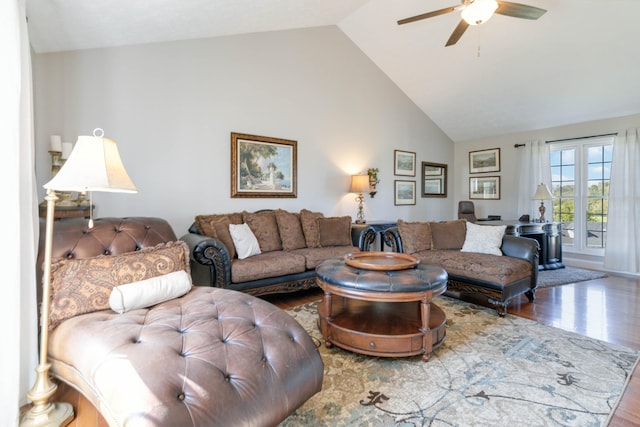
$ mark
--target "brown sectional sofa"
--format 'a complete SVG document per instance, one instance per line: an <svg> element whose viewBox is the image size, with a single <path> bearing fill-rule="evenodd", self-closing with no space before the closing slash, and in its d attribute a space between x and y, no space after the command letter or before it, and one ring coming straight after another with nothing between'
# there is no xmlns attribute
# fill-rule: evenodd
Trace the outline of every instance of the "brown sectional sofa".
<svg viewBox="0 0 640 427"><path fill-rule="evenodd" d="M253 212L246 211L227 214L197 215L188 233L180 238L189 245L191 252L191 268L194 284L232 289L255 295L297 291L315 286L315 267L325 260L360 251L364 246L364 238L368 228L351 228L351 216L326 217L321 213L302 209L299 213L278 209ZM229 231L229 224L247 224L258 241L262 253L243 259L238 258L236 249Z"/></svg>
<svg viewBox="0 0 640 427"><path fill-rule="evenodd" d="M398 226L387 230L384 235L385 242L395 251L412 254L423 262L439 265L446 270L449 276L446 295L458 297L468 294L486 296L489 302L494 305L499 315L505 316L510 300L525 294L530 302L535 299L538 271L538 245L537 240L507 235L500 228L476 225L465 220L438 222L408 222L398 219ZM493 238L494 246L488 249L489 243ZM474 231L468 233L468 228ZM472 234L477 239L471 239Z"/></svg>

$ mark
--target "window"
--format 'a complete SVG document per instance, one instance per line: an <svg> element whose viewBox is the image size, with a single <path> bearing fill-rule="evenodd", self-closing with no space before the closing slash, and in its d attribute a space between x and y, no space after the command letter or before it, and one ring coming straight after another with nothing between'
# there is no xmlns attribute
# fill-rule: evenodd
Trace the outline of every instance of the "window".
<svg viewBox="0 0 640 427"><path fill-rule="evenodd" d="M584 140L573 140L552 145L550 158L552 178L553 208L553 220L563 222L563 248L567 250L595 255L604 255L611 165L613 148L613 137L597 137Z"/></svg>

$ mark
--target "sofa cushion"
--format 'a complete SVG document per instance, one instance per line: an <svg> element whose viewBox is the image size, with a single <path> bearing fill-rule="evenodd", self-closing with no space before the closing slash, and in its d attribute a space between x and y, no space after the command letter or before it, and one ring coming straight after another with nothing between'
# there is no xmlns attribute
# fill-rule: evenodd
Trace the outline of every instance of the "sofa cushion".
<svg viewBox="0 0 640 427"><path fill-rule="evenodd" d="M305 271L305 258L298 254L292 252L278 251L272 251L244 259L238 259L233 261L231 267L231 274L232 282L236 283L286 275L291 274L300 273Z"/></svg>
<svg viewBox="0 0 640 427"><path fill-rule="evenodd" d="M427 222L408 222L398 218L397 224L398 226L398 231L402 240L404 252L410 254L421 251L431 249L432 242L432 238L430 224Z"/></svg>
<svg viewBox="0 0 640 427"><path fill-rule="evenodd" d="M243 222L241 213L233 213L229 214L199 215L195 217L195 224L203 235L219 239L225 246L229 252L231 260L236 256L235 248L229 230L229 224L242 224Z"/></svg>
<svg viewBox="0 0 640 427"><path fill-rule="evenodd" d="M430 226L432 237L432 249L455 249L460 250L464 243L466 236L466 220L455 220L454 221L438 222L431 222Z"/></svg>
<svg viewBox="0 0 640 427"><path fill-rule="evenodd" d="M62 260L52 265L51 274L51 284L50 329L54 328L64 320L77 315L110 308L109 299L113 287L162 275L181 270L190 273L189 254L189 246L181 240L118 255L102 255L90 258Z"/></svg>
<svg viewBox="0 0 640 427"><path fill-rule="evenodd" d="M286 211L287 210L277 209L275 213L277 223L280 237L282 242L282 248L286 251L298 249L306 247L306 242L300 219L300 214Z"/></svg>
<svg viewBox="0 0 640 427"><path fill-rule="evenodd" d="M348 246L352 244L351 237L351 216L343 216L341 217L319 218L317 220L319 232L320 247L344 246Z"/></svg>
<svg viewBox="0 0 640 427"><path fill-rule="evenodd" d="M530 277L532 273L530 263L521 259L505 256L499 257L495 255L476 253L464 253L457 250L429 250L412 254L423 262L437 264L444 268L450 276L457 276L505 285L524 278Z"/></svg>
<svg viewBox="0 0 640 427"><path fill-rule="evenodd" d="M229 224L229 231L239 259L245 259L252 256L259 255L261 252L259 244L255 236L248 225L245 223L243 224Z"/></svg>
<svg viewBox="0 0 640 427"><path fill-rule="evenodd" d="M502 252L500 249L506 228L506 225L494 226L477 225L473 223L469 222L465 225L467 227L465 240L461 252L472 252L490 254L498 256L502 256Z"/></svg>
<svg viewBox="0 0 640 427"><path fill-rule="evenodd" d="M302 248L291 252L305 257L306 263L306 269L314 269L322 262L328 259L337 257L341 258L350 253L360 252L360 248L349 245L347 246L338 246L318 248Z"/></svg>
<svg viewBox="0 0 640 427"><path fill-rule="evenodd" d="M320 247L320 237L319 228L317 220L318 218L322 218L325 216L319 212L313 212L303 208L300 212L300 218L302 227L305 237L306 242L306 246L310 248L315 248Z"/></svg>
<svg viewBox="0 0 640 427"><path fill-rule="evenodd" d="M281 241L274 211L267 211L252 213L245 211L243 211L242 215L244 222L248 224L255 236L260 246L261 252L280 251L282 250L282 243Z"/></svg>

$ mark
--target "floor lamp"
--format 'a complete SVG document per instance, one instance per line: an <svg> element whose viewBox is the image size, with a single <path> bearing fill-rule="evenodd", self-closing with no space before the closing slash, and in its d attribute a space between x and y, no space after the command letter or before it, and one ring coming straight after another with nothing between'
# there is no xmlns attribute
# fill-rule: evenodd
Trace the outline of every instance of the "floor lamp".
<svg viewBox="0 0 640 427"><path fill-rule="evenodd" d="M47 206L43 273L39 362L36 368L37 377L32 389L27 393L27 397L32 403L32 407L21 419L20 426L57 426L66 425L74 416L72 405L66 403L49 402L57 388L56 383L52 381L49 375L50 365L48 361L49 315L53 232L56 196L55 190L64 191L90 192L94 191L136 193L136 189L129 177L120 158L116 142L103 137L104 133L101 129L95 129L93 136L79 136L74 148L66 162L53 178L43 187L48 190L45 199ZM93 214L91 210L90 214L89 227L93 227Z"/></svg>

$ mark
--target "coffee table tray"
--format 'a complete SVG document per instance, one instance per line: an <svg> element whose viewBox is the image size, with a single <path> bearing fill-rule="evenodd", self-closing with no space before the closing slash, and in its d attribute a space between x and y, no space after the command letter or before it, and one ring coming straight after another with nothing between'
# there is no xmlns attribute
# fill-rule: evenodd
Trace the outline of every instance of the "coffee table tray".
<svg viewBox="0 0 640 427"><path fill-rule="evenodd" d="M390 271L391 270L400 270L412 268L418 265L420 260L412 255L394 252L359 252L345 255L344 260L346 264L352 267L370 270Z"/></svg>

